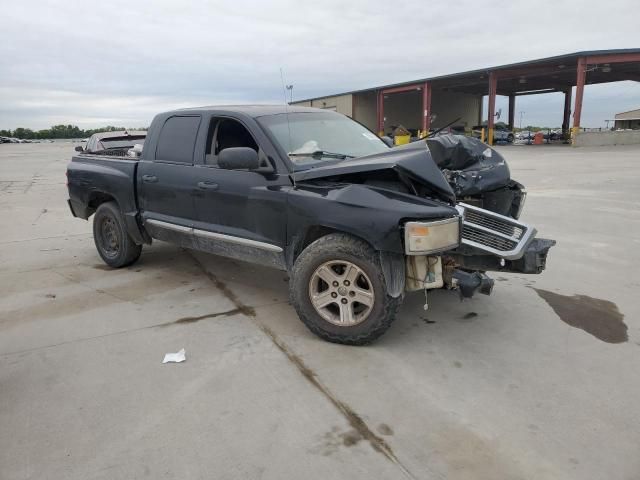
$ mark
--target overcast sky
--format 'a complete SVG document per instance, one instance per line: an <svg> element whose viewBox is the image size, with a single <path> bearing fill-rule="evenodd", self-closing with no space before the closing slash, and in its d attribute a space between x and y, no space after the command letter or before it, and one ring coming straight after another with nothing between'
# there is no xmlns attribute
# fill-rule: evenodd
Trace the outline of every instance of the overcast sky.
<svg viewBox="0 0 640 480"><path fill-rule="evenodd" d="M176 107L231 103L271 103L283 101L280 67L284 69L286 82L294 85L294 100L309 97L584 50L640 47L639 11L638 0L596 1L509 1L485 2L457 0L453 2L325 1L175 1L49 1L23 0L3 4L0 21L0 128L28 127L38 129L61 123L87 128L112 124L128 126L147 126L155 113ZM586 88L582 125L601 126L617 112L640 107L640 83L626 82ZM563 95L553 94L519 98L516 111L524 111L524 124L556 126L561 123ZM506 111L504 100L497 102Z"/></svg>

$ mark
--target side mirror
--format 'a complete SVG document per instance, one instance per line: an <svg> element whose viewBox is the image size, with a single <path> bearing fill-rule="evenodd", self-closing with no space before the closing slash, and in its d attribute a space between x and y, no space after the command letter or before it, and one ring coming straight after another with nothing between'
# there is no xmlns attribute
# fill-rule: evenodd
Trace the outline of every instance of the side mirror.
<svg viewBox="0 0 640 480"><path fill-rule="evenodd" d="M83 152L84 150L85 149L81 146L76 146L75 149L75 151L79 152Z"/></svg>
<svg viewBox="0 0 640 480"><path fill-rule="evenodd" d="M233 147L224 149L219 153L218 160L219 168L231 170L255 170L259 168L259 162L258 153L250 147Z"/></svg>
<svg viewBox="0 0 640 480"><path fill-rule="evenodd" d="M392 139L388 136L384 135L386 136L382 136L381 139L388 147L393 148L394 146L394 144L393 139Z"/></svg>

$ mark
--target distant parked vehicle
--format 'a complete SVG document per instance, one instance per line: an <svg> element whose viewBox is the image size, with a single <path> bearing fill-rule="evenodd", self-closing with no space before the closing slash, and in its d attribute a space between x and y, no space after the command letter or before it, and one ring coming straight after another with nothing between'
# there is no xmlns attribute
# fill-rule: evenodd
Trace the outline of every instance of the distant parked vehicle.
<svg viewBox="0 0 640 480"><path fill-rule="evenodd" d="M105 132L93 134L86 142L86 146L76 146L74 150L84 153L119 156L126 156L129 149L133 148L137 144L143 144L146 137L146 131L115 131L111 132Z"/></svg>
<svg viewBox="0 0 640 480"><path fill-rule="evenodd" d="M513 143L515 137L514 133L505 126L500 124L494 126L493 135L493 143L498 142L504 142ZM483 127L485 130L485 135L488 135L488 127L485 125L477 125L472 128L472 136L480 139Z"/></svg>
<svg viewBox="0 0 640 480"><path fill-rule="evenodd" d="M0 137L0 144L5 143L11 143L10 139L7 137Z"/></svg>

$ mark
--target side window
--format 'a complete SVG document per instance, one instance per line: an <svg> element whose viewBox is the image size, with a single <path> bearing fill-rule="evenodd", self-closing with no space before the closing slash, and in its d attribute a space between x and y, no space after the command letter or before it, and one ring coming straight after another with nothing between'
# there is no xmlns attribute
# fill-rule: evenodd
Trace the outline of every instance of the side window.
<svg viewBox="0 0 640 480"><path fill-rule="evenodd" d="M226 148L237 147L248 147L253 149L259 153L259 147L247 129L239 122L235 120L226 118L212 118L209 126L209 130L207 138L207 144L205 161L207 165L217 165L217 158L220 152Z"/></svg>
<svg viewBox="0 0 640 480"><path fill-rule="evenodd" d="M158 143L156 150L156 160L190 164L193 164L193 153L200 120L200 116L175 116L169 118L164 124L160 133Z"/></svg>

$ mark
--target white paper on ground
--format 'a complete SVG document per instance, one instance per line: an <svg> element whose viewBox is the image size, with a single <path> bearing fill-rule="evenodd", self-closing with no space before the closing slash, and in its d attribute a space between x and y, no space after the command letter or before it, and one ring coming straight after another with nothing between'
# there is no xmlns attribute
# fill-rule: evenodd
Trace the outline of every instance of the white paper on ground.
<svg viewBox="0 0 640 480"><path fill-rule="evenodd" d="M166 363L173 362L177 363L182 362L186 360L186 353L184 348L179 351L180 352L174 353L166 353L162 363L164 364Z"/></svg>

